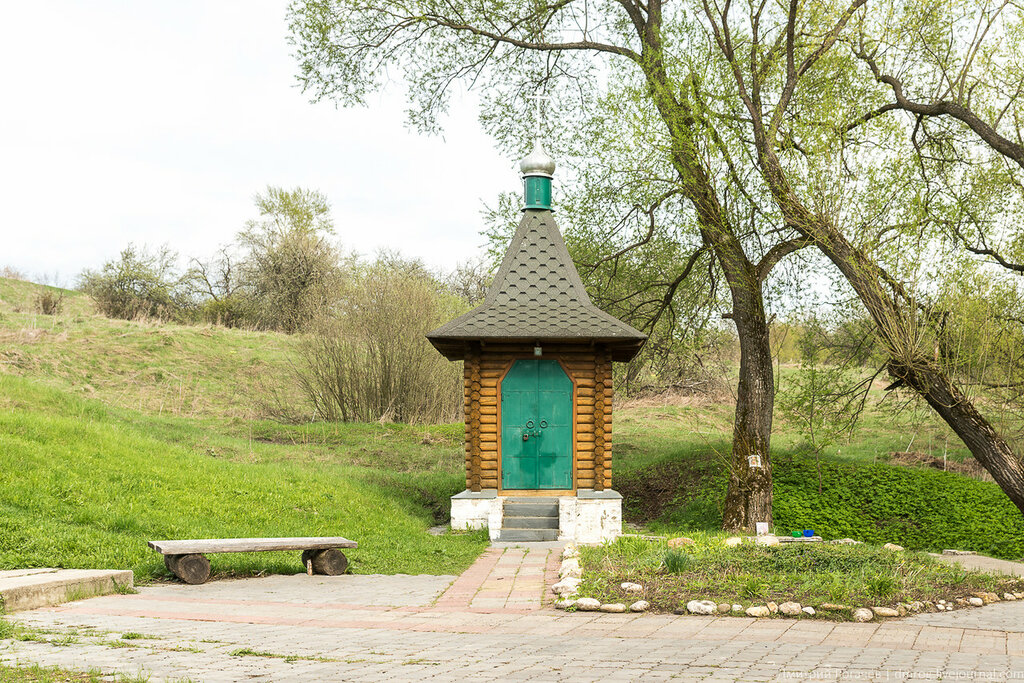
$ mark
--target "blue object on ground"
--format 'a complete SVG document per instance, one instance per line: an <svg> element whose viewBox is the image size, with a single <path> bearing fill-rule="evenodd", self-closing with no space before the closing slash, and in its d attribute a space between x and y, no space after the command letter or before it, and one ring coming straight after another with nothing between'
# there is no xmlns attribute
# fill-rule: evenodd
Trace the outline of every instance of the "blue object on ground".
<svg viewBox="0 0 1024 683"><path fill-rule="evenodd" d="M812 537L815 535L813 530L811 529L805 529L802 534L806 537Z"/></svg>

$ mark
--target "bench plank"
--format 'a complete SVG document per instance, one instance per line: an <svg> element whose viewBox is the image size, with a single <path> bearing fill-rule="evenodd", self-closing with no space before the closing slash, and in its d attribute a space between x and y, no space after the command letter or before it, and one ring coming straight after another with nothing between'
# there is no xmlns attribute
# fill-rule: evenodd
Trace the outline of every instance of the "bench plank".
<svg viewBox="0 0 1024 683"><path fill-rule="evenodd" d="M244 552L301 550L318 550L336 548L358 548L358 543L342 537L295 537L291 538L247 538L225 539L172 540L152 541L148 543L149 547L165 555L173 555Z"/></svg>

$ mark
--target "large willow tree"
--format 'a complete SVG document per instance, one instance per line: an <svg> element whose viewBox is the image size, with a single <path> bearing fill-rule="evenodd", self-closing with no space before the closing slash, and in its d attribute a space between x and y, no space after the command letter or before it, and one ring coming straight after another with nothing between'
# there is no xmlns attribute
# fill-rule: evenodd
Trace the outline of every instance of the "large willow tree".
<svg viewBox="0 0 1024 683"><path fill-rule="evenodd" d="M513 0L509 2L308 0L293 3L290 13L303 86L316 97L356 104L392 74L408 85L413 122L426 129L435 128L454 85L477 86L485 95L484 121L503 144L529 139L523 128L525 95L547 90L562 93L558 115L564 148L628 176L638 217L650 217L651 237L625 241L641 249L668 224L679 227L682 249L667 283L688 277L702 258L712 258L724 278L742 353L724 527L740 528L771 519L770 443L774 390L765 306L766 284L779 261L812 244L840 271L873 321L894 379L916 392L951 426L1017 505L1024 510L1024 469L1010 446L960 386L941 354L931 352L947 332L914 283L936 254L958 260L966 250L952 248L1002 226L998 197L1020 179L998 165L1003 151L960 113L966 108L995 130L1020 114L1020 12L1014 5L983 3L821 2L609 0ZM991 87L973 87L982 62L998 66L1002 81ZM934 162L930 150L965 146L963 157ZM964 202L962 193L929 191L936 185L984 188ZM909 98L888 78L925 84ZM582 174L572 177L586 195L597 187ZM959 87L947 87L939 72L957 73ZM760 455L764 467L749 467L750 455ZM964 124L979 144L963 140ZM986 29L965 32L969 20ZM960 241L948 240L953 225Z"/></svg>

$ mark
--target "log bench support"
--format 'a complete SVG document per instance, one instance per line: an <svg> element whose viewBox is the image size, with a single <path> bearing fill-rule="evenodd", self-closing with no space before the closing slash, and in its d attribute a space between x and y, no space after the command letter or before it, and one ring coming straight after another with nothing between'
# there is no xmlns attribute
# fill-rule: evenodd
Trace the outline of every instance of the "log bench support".
<svg viewBox="0 0 1024 683"><path fill-rule="evenodd" d="M332 576L343 574L348 568L348 559L340 548L357 548L357 543L341 537L311 537L307 538L271 538L150 541L147 545L163 555L166 568L186 584L201 584L207 581L210 575L210 563L205 555L213 553L302 550L301 559L304 567L310 567L313 573Z"/></svg>

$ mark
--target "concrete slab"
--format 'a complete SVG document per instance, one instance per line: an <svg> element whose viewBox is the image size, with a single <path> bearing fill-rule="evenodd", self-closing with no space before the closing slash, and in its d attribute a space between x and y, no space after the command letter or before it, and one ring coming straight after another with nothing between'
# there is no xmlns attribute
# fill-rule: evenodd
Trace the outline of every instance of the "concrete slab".
<svg viewBox="0 0 1024 683"><path fill-rule="evenodd" d="M993 573L1000 573L1013 576L1024 577L1024 563L1009 561L978 554L974 555L950 555L931 553L929 554L937 560L949 564L959 564L967 569L983 571Z"/></svg>
<svg viewBox="0 0 1024 683"><path fill-rule="evenodd" d="M35 568L24 570L7 570L0 573L0 607L7 613L56 605L73 600L110 594L124 588L131 588L134 584L133 572L128 570L100 570Z"/></svg>

